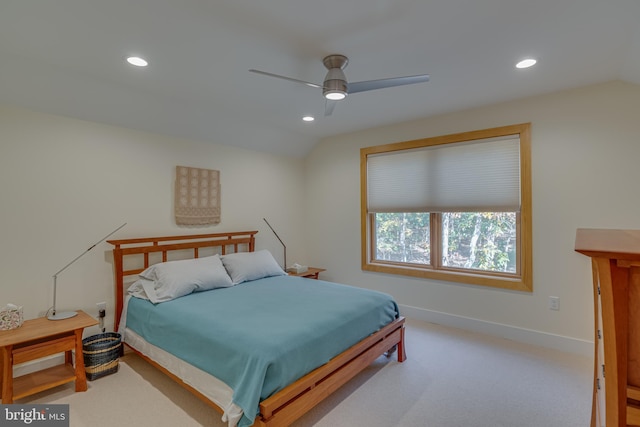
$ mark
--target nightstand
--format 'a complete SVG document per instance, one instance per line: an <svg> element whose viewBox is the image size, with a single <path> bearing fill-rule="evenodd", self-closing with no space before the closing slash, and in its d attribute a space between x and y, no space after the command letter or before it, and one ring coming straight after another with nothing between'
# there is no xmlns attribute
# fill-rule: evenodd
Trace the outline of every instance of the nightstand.
<svg viewBox="0 0 640 427"><path fill-rule="evenodd" d="M291 276L303 277L308 278L315 279L317 280L320 272L326 271L326 269L310 267L308 267L308 270L304 272L300 273L289 272L288 274Z"/></svg>
<svg viewBox="0 0 640 427"><path fill-rule="evenodd" d="M99 321L79 310L77 315L68 319L51 321L44 317L25 321L22 326L16 329L5 331L0 331L0 360L2 367L0 374L2 404L11 404L15 400L70 382L75 381L75 391L79 392L87 390L86 376L83 357L82 338L84 328L96 325ZM13 378L13 366L25 362L64 352L65 360L64 364L59 365L18 377ZM75 349L75 367L72 355Z"/></svg>

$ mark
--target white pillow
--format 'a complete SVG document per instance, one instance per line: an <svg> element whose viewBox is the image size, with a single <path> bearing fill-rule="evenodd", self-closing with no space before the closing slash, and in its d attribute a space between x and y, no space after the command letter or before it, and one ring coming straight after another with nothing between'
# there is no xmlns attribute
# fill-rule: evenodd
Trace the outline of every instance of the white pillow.
<svg viewBox="0 0 640 427"><path fill-rule="evenodd" d="M128 289L129 294L138 298L149 300L155 303L163 301L157 301L157 298L155 290L155 283L154 281L142 278L137 279Z"/></svg>
<svg viewBox="0 0 640 427"><path fill-rule="evenodd" d="M255 280L266 277L283 275L287 274L280 266L267 249L253 252L244 252L225 255L221 257L222 262L228 273L234 285L247 281Z"/></svg>
<svg viewBox="0 0 640 427"><path fill-rule="evenodd" d="M129 288L129 294L140 296L143 290L149 300L155 303L164 302L195 292L233 286L233 282L227 273L218 255L186 260L171 261L152 265L140 274L140 279Z"/></svg>

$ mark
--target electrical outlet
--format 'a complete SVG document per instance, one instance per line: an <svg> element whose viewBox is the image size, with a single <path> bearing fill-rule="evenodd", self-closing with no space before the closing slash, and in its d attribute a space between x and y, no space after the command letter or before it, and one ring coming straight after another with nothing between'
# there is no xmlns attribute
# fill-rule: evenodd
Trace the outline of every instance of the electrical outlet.
<svg viewBox="0 0 640 427"><path fill-rule="evenodd" d="M96 303L96 305L98 309L99 313L101 311L105 311L106 313L106 302L98 302L100 303Z"/></svg>
<svg viewBox="0 0 640 427"><path fill-rule="evenodd" d="M550 296L549 299L549 309L558 311L560 309L559 304L559 297L554 296Z"/></svg>

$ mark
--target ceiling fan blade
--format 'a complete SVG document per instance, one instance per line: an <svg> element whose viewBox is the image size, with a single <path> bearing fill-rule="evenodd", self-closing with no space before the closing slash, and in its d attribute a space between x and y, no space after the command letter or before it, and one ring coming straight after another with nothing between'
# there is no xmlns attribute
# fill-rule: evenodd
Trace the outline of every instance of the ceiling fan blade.
<svg viewBox="0 0 640 427"><path fill-rule="evenodd" d="M398 77L367 81L348 83L348 92L349 94L373 90L391 87L420 83L429 81L429 75L416 75L414 76Z"/></svg>
<svg viewBox="0 0 640 427"><path fill-rule="evenodd" d="M337 103L337 101L327 100L325 100L325 117L330 116L331 116L332 113Z"/></svg>
<svg viewBox="0 0 640 427"><path fill-rule="evenodd" d="M311 87L318 88L322 88L322 85L320 85L313 83L297 79L279 75L267 72L254 69L249 69L249 71L255 73L264 75L277 78L295 82L303 84Z"/></svg>

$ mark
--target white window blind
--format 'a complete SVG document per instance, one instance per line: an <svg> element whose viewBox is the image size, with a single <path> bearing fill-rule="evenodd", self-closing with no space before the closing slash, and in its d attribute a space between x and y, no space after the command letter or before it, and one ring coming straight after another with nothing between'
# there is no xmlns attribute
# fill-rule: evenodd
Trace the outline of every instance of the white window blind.
<svg viewBox="0 0 640 427"><path fill-rule="evenodd" d="M415 149L371 155L367 157L367 196L368 212L497 212L520 211L520 142L518 134L506 137L494 138L426 147Z"/></svg>

